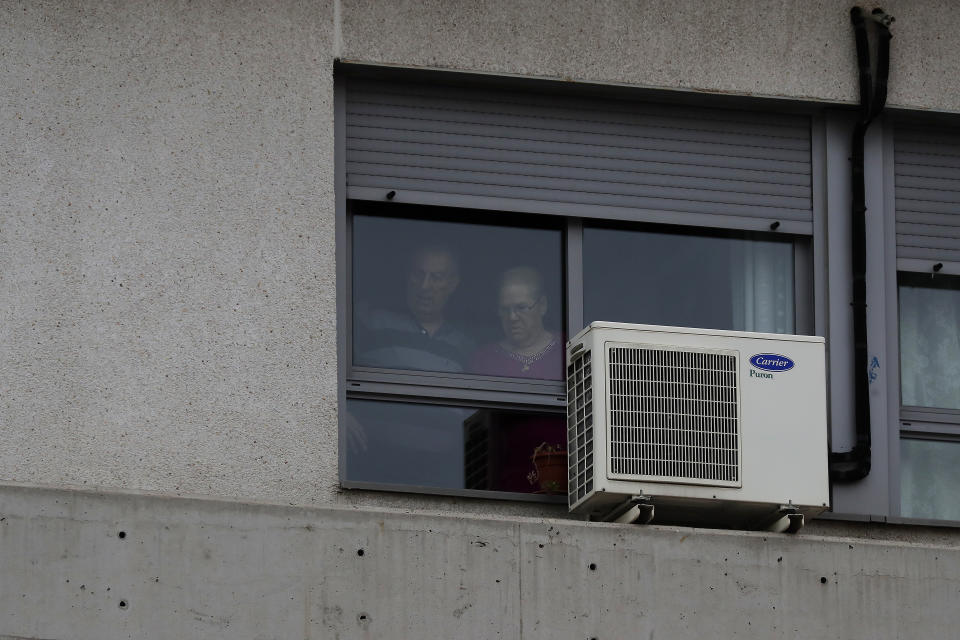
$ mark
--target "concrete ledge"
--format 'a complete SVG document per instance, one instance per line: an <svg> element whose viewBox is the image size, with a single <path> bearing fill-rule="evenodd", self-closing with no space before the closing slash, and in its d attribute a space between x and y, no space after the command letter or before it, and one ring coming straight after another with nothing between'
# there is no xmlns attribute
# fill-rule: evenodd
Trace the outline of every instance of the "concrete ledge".
<svg viewBox="0 0 960 640"><path fill-rule="evenodd" d="M778 637L843 638L948 637L960 621L954 602L960 586L960 552L955 535L914 531L914 540L817 535L785 535L663 527L644 527L524 518L467 518L439 514L330 508L314 509L175 498L0 487L0 636L35 638L334 638L469 638Z"/></svg>

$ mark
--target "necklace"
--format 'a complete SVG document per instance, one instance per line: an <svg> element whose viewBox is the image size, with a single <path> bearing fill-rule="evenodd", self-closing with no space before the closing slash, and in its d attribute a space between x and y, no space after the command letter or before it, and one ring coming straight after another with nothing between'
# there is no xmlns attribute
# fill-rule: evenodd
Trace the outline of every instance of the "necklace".
<svg viewBox="0 0 960 640"><path fill-rule="evenodd" d="M521 371L525 372L530 370L531 365L539 360L556 345L556 337L551 337L551 340L541 350L534 354L528 355L514 352L501 346L501 349L506 352L508 356L522 365Z"/></svg>

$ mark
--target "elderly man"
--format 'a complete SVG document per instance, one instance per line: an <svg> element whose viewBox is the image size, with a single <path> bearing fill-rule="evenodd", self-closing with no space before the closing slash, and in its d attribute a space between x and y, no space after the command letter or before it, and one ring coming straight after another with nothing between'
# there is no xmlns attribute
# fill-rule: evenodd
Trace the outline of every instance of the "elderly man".
<svg viewBox="0 0 960 640"><path fill-rule="evenodd" d="M410 255L405 274L405 309L401 311L378 309L365 314L361 312L355 336L355 364L362 366L430 371L462 372L466 358L472 350L474 344L465 334L449 322L446 313L447 302L460 284L457 256L447 247L440 245L420 247Z"/></svg>

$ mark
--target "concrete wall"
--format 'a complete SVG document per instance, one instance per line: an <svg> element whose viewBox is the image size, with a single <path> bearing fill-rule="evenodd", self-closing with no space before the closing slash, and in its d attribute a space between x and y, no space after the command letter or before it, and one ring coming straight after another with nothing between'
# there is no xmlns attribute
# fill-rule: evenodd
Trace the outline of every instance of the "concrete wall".
<svg viewBox="0 0 960 640"><path fill-rule="evenodd" d="M500 638L521 639L542 638L766 638L864 640L955 637L960 611L954 606L960 583L960 548L955 537L940 536L937 530L898 532L910 539L870 540L865 527L846 527L830 536L765 534L528 519L483 519L364 510L286 508L222 502L8 488L0 490L0 638L86 639L119 638Z"/></svg>
<svg viewBox="0 0 960 640"><path fill-rule="evenodd" d="M213 496L305 505L386 503L488 513L563 513L558 509L457 500L341 494L337 486L332 74L334 58L356 62L841 102L855 101L853 54L846 2L605 0L599 2L362 0L331 2L170 1L116 2L3 2L0 6L0 309L0 482ZM896 18L890 102L920 108L959 109L960 19L947 2L929 0L887 4Z"/></svg>
<svg viewBox="0 0 960 640"><path fill-rule="evenodd" d="M54 485L107 486L309 503L328 500L336 483L335 275L333 253L332 5L308 2L6 2L0 5L0 107L4 158L0 170L0 341L4 371L0 384L0 480Z"/></svg>

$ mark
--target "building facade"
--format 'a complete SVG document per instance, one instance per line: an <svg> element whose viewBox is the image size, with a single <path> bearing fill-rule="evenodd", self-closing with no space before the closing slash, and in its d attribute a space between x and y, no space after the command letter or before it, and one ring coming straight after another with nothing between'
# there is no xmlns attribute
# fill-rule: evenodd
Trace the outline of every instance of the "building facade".
<svg viewBox="0 0 960 640"><path fill-rule="evenodd" d="M860 100L850 6L833 2L336 2L5 3L0 9L0 97L4 124L0 210L0 295L3 373L0 382L0 638L177 637L769 637L950 637L960 573L957 443L960 426L960 278L958 20L947 2L883 4L893 17L887 104L864 138L867 363L871 464L865 478L831 483L831 511L796 534L585 522L527 478L531 448L565 439L562 342L593 319L825 336L827 348L828 427L832 451L849 451L857 442L851 143Z"/></svg>

